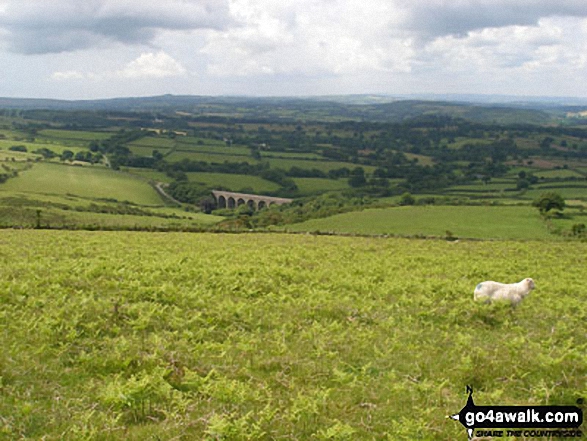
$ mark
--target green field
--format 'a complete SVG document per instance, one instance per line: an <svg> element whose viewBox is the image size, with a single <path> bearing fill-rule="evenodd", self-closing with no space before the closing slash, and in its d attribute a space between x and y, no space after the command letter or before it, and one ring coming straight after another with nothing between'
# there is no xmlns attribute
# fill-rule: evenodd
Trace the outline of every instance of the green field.
<svg viewBox="0 0 587 441"><path fill-rule="evenodd" d="M280 158L291 159L314 160L318 160L325 159L321 155L314 153L304 152L298 153L292 152L270 151L262 151L260 155L264 158Z"/></svg>
<svg viewBox="0 0 587 441"><path fill-rule="evenodd" d="M411 206L380 209L368 209L363 211L340 214L322 219L314 219L298 224L289 225L285 228L291 231L311 231L353 233L375 235L386 234L411 236L418 235L444 237L448 229L455 237L472 238L531 239L544 239L550 236L535 207L481 206Z"/></svg>
<svg viewBox="0 0 587 441"><path fill-rule="evenodd" d="M510 182L490 182L487 184L479 183L477 184L461 185L452 186L447 190L451 192L456 191L485 192L495 192L510 189L516 190L516 183L512 181Z"/></svg>
<svg viewBox="0 0 587 441"><path fill-rule="evenodd" d="M279 189L279 185L256 176L236 174L219 173L195 172L186 173L189 181L202 183L211 186L222 187L227 188L233 191L237 191L247 189L251 190L255 193L261 194L265 192L275 191Z"/></svg>
<svg viewBox="0 0 587 441"><path fill-rule="evenodd" d="M556 169L552 170L548 170L538 171L533 174L541 179L541 177L548 178L568 178L572 177L579 178L585 178L582 174L570 169Z"/></svg>
<svg viewBox="0 0 587 441"><path fill-rule="evenodd" d="M542 194L546 192L551 192L553 191L559 194L566 199L587 199L587 185L572 182L574 183L561 183L559 186L554 183L545 184L542 186L535 186L529 190L521 197L531 200L537 199Z"/></svg>
<svg viewBox="0 0 587 441"><path fill-rule="evenodd" d="M48 149L59 155L65 150L69 150L75 153L79 151L86 151L87 148L77 145L67 145L61 142L27 142L4 140L0 140L0 150L6 155L10 155L14 153L20 153L9 150L10 147L15 146L24 146L27 148L27 152L36 156L33 152L36 150L44 148Z"/></svg>
<svg viewBox="0 0 587 441"><path fill-rule="evenodd" d="M466 403L465 385L473 386L477 405L574 405L577 399L587 396L585 351L587 347L584 269L587 265L587 244L576 242L459 242L254 234L248 235L22 231L4 230L0 231L2 344L1 359L0 429L3 439L120 440L399 440L450 441L467 439L463 427L445 416L459 411ZM512 282L533 276L537 287L515 311L504 305L474 304L472 294L476 283L489 279Z"/></svg>
<svg viewBox="0 0 587 441"><path fill-rule="evenodd" d="M187 152L204 153L219 154L231 156L231 155L244 156L250 156L250 149L245 147L235 146L221 146L211 145L213 146L206 145L202 146L196 145L178 144L176 150L179 152Z"/></svg>
<svg viewBox="0 0 587 441"><path fill-rule="evenodd" d="M107 139L114 134L110 132L82 131L64 130L46 129L39 132L39 135L44 138L54 139L56 140L81 141L85 143L95 140L102 140Z"/></svg>
<svg viewBox="0 0 587 441"><path fill-rule="evenodd" d="M139 145L129 145L129 149L133 154L137 156L150 157L152 156L154 150L158 150L161 154L165 155L172 150L168 148L156 147L151 147Z"/></svg>
<svg viewBox="0 0 587 441"><path fill-rule="evenodd" d="M288 171L292 167L298 167L304 169L317 169L326 172L334 169L347 168L351 170L357 167L362 167L366 173L372 173L376 167L372 166L333 161L306 160L296 159L267 158L263 160L268 162L272 168L280 168Z"/></svg>
<svg viewBox="0 0 587 441"><path fill-rule="evenodd" d="M40 155L26 152L22 152L6 150L0 150L0 161L5 162L18 161L16 162L29 161L33 161L36 159L41 157Z"/></svg>
<svg viewBox="0 0 587 441"><path fill-rule="evenodd" d="M0 228L18 227L23 228L35 228L39 226L46 228L92 229L153 229L178 231L198 229L218 223L225 218L209 215L198 212L186 211L180 207L148 206L139 206L134 204L116 202L110 199L91 199L67 195L45 194L3 190L0 193Z"/></svg>
<svg viewBox="0 0 587 441"><path fill-rule="evenodd" d="M28 193L54 194L63 195L70 194L87 198L107 198L133 202L138 204L149 205L162 205L162 200L156 192L147 182L124 173L117 172L100 166L93 166L84 167L47 163L37 163L30 170L22 171L18 177L10 179L0 186L0 191L16 191Z"/></svg>
<svg viewBox="0 0 587 441"><path fill-rule="evenodd" d="M181 161L185 159L193 161L201 161L211 163L238 162L236 163L245 162L250 164L254 164L258 162L249 155L243 155L233 154L229 155L221 153L216 154L208 152L184 151L179 151L177 150L164 158L171 163Z"/></svg>
<svg viewBox="0 0 587 441"><path fill-rule="evenodd" d="M297 186L300 194L304 195L325 192L325 191L342 190L349 188L348 184L346 179L338 179L338 180L318 178L293 178L293 179Z"/></svg>
<svg viewBox="0 0 587 441"><path fill-rule="evenodd" d="M170 149L175 146L175 142L173 139L157 137L144 137L137 140L130 142L127 144L129 148L133 147L137 147L148 148L152 150L157 149L161 151L163 149Z"/></svg>
<svg viewBox="0 0 587 441"><path fill-rule="evenodd" d="M219 147L226 146L226 142L220 139L216 139L197 137L188 136L186 137L177 137L176 141L179 146L194 146L199 147L210 146Z"/></svg>
<svg viewBox="0 0 587 441"><path fill-rule="evenodd" d="M410 160L416 159L418 160L418 164L423 165L427 165L431 166L435 163L432 157L418 154L408 153L404 153L405 156Z"/></svg>
<svg viewBox="0 0 587 441"><path fill-rule="evenodd" d="M153 170L152 169L138 168L123 167L122 170L135 175L140 176L146 179L156 181L169 183L173 181L173 179L166 175L166 173Z"/></svg>

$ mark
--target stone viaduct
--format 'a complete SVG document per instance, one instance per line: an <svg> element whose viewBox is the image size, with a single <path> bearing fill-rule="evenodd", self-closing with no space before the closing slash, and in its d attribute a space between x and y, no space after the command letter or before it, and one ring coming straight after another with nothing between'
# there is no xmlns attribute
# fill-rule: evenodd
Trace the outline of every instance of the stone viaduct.
<svg viewBox="0 0 587 441"><path fill-rule="evenodd" d="M293 199L266 196L223 191L213 190L212 193L216 200L218 208L227 208L232 209L244 204L246 204L256 210L260 210L261 208L268 207L273 204L281 205L284 204L291 203Z"/></svg>

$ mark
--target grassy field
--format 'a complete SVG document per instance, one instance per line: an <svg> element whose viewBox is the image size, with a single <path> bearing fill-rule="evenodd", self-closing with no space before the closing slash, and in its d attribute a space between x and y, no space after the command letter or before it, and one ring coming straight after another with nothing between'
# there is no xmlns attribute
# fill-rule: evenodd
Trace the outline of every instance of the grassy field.
<svg viewBox="0 0 587 441"><path fill-rule="evenodd" d="M280 188L278 184L268 181L257 176L221 173L192 172L187 174L189 181L202 183L207 185L227 188L233 191L238 191L244 189L249 189L256 193L262 194L263 192L274 191L278 190Z"/></svg>
<svg viewBox="0 0 587 441"><path fill-rule="evenodd" d="M339 180L316 178L293 178L293 179L297 186L300 194L306 195L319 193L327 191L340 190L349 188L348 184L346 179L337 179Z"/></svg>
<svg viewBox="0 0 587 441"><path fill-rule="evenodd" d="M208 145L200 146L202 145L197 145L177 144L177 152L191 152L202 153L221 154L230 156L233 155L246 156L250 156L250 149L245 147L233 146L224 146Z"/></svg>
<svg viewBox="0 0 587 441"><path fill-rule="evenodd" d="M326 172L334 169L338 169L346 167L350 170L360 166L364 169L366 173L372 173L376 167L372 166L355 164L342 162L332 161L307 160L295 159L269 158L263 159L268 162L272 168L280 168L286 170L290 169L292 167L298 167L304 169L317 169Z"/></svg>
<svg viewBox="0 0 587 441"><path fill-rule="evenodd" d="M424 155L409 153L404 153L405 156L410 160L417 159L419 165L427 165L431 166L435 164L432 157Z"/></svg>
<svg viewBox="0 0 587 441"><path fill-rule="evenodd" d="M258 161L249 155L243 155L233 154L229 155L221 153L216 154L208 152L186 151L176 151L165 157L166 161L172 162L178 162L187 159L193 161L201 161L211 163L238 162L245 162L251 164L256 164Z"/></svg>
<svg viewBox="0 0 587 441"><path fill-rule="evenodd" d="M419 235L444 237L448 229L455 237L472 238L533 239L544 239L550 236L535 207L481 206L412 206L381 209L370 209L358 212L345 213L322 219L314 219L298 224L288 225L287 229L293 231L314 231L368 234Z"/></svg>
<svg viewBox="0 0 587 441"><path fill-rule="evenodd" d="M175 140L167 138L153 137L146 137L130 142L127 144L129 148L134 147L139 147L151 149L151 151L154 149L162 150L163 149L172 149L175 145Z"/></svg>
<svg viewBox="0 0 587 441"><path fill-rule="evenodd" d="M466 402L465 385L473 386L477 404L512 405L574 405L578 398L587 396L585 351L587 347L584 269L587 264L587 244L544 242L465 242L274 235L246 235L20 231L0 230L2 337L0 415L0 432L5 439L212 440L466 440L465 429L445 416L460 410ZM473 288L480 280L493 279L514 282L531 275L538 287L514 312L504 305L475 304L472 299Z"/></svg>
<svg viewBox="0 0 587 441"><path fill-rule="evenodd" d="M69 150L75 153L79 151L86 151L88 148L78 145L68 145L60 141L38 142L26 142L6 140L0 140L0 150L6 155L8 155L19 152L10 151L9 148L13 146L25 146L27 149L27 153L32 154L36 150L44 148L48 149L59 155L65 150Z"/></svg>
<svg viewBox="0 0 587 441"><path fill-rule="evenodd" d="M116 202L110 199L91 199L69 195L63 195L47 194L2 190L0 194L0 228L16 227L21 228L34 228L39 225L44 228L97 229L146 229L177 230L196 229L218 223L225 218L208 215L197 212L185 211L182 207L146 206Z"/></svg>
<svg viewBox="0 0 587 441"><path fill-rule="evenodd" d="M156 147L151 147L136 145L131 145L127 148L136 156L151 157L154 150L158 150L161 154L165 155L172 150L168 148Z"/></svg>
<svg viewBox="0 0 587 441"><path fill-rule="evenodd" d="M219 139L206 138L198 137L186 136L188 137L177 137L176 141L178 145L190 145L202 147L205 146L211 146L218 147L227 146L226 141Z"/></svg>
<svg viewBox="0 0 587 441"><path fill-rule="evenodd" d="M553 170L540 171L536 172L535 171L534 175L540 178L542 177L547 178L567 178L571 177L580 178L585 178L582 174L570 169L557 169Z"/></svg>
<svg viewBox="0 0 587 441"><path fill-rule="evenodd" d="M558 186L556 183L552 183L534 186L533 188L525 192L522 198L530 200L535 200L542 194L546 192L551 192L553 191L559 194L566 199L587 199L587 185L573 182L574 183L561 183Z"/></svg>
<svg viewBox="0 0 587 441"><path fill-rule="evenodd" d="M312 160L316 160L325 159L321 155L314 153L305 152L301 153L290 152L272 151L262 151L260 155L264 158L278 158L293 159Z"/></svg>
<svg viewBox="0 0 587 441"><path fill-rule="evenodd" d="M156 181L169 183L173 181L173 178L169 177L166 173L153 170L152 169L138 168L123 167L122 170L135 175L140 176L146 179Z"/></svg>
<svg viewBox="0 0 587 441"><path fill-rule="evenodd" d="M16 191L30 193L38 193L63 195L70 194L87 198L108 198L132 202L145 205L162 205L162 200L153 188L143 180L99 166L89 167L79 167L48 163L37 163L30 170L22 171L18 177L10 179L0 186L0 191Z"/></svg>
<svg viewBox="0 0 587 441"><path fill-rule="evenodd" d="M460 191L483 192L491 192L500 191L508 189L516 189L516 183L512 181L510 182L489 182L488 184L478 183L479 184L459 185L453 186L448 189L448 191Z"/></svg>
<svg viewBox="0 0 587 441"><path fill-rule="evenodd" d="M211 226L223 220L221 217L196 213L187 213L170 209L167 213L157 210L149 211L149 214L133 214L105 213L67 209L61 209L53 207L40 207L39 223L42 228L64 229L115 230L160 230L183 231ZM7 228L18 226L25 228L35 228L37 224L37 205L22 207L7 206L3 203L6 199L2 198L0 202L0 228ZM101 207L112 207L112 205L100 204Z"/></svg>
<svg viewBox="0 0 587 441"><path fill-rule="evenodd" d="M86 143L95 140L102 140L107 139L114 134L110 132L82 131L65 130L49 129L39 131L38 135L43 138L53 139L57 140L80 141Z"/></svg>
<svg viewBox="0 0 587 441"><path fill-rule="evenodd" d="M35 154L26 152L22 152L6 150L0 150L0 161L5 162L9 162L14 161L18 162L29 161L33 161L37 158L39 158L42 156Z"/></svg>

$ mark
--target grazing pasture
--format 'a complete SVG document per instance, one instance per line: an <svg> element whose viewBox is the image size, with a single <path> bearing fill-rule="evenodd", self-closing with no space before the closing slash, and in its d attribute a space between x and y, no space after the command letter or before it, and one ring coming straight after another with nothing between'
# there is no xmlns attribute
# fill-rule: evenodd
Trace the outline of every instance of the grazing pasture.
<svg viewBox="0 0 587 441"><path fill-rule="evenodd" d="M339 179L335 180L331 179L315 178L293 178L293 179L297 186L300 194L305 195L320 193L327 191L343 190L349 188L347 179Z"/></svg>
<svg viewBox="0 0 587 441"><path fill-rule="evenodd" d="M156 191L145 181L125 173L118 172L99 166L74 166L50 163L36 163L31 169L20 172L18 177L10 179L0 187L0 191L15 191L27 193L38 193L64 195L69 194L89 198L107 198L133 202L138 204L149 205L161 205L162 201Z"/></svg>
<svg viewBox="0 0 587 441"><path fill-rule="evenodd" d="M503 206L410 206L379 209L367 209L362 211L339 214L326 218L309 220L302 223L289 225L285 228L291 231L358 233L358 234L377 235L384 234L410 236L419 235L445 237L448 230L454 237L473 238L531 239L545 239L551 237L537 210L531 207Z"/></svg>
<svg viewBox="0 0 587 441"><path fill-rule="evenodd" d="M209 186L226 188L232 191L239 191L245 189L248 191L252 190L255 193L271 192L279 189L279 185L273 182L261 178L257 176L237 174L223 173L193 172L189 172L187 175L189 181L202 183Z"/></svg>
<svg viewBox="0 0 587 441"><path fill-rule="evenodd" d="M587 243L474 241L470 242L253 234L232 235L216 234L27 231L1 230L0 235L0 312L2 323L0 430L4 439L94 439L127 440L163 439L246 440L453 440L467 439L463 427L445 416L460 410L466 402L465 385L473 386L477 404L514 405L574 405L577 399L587 396L585 351L587 346L584 269L587 265ZM516 281L531 275L537 287L513 312L508 305L475 303L472 289L482 280Z"/></svg>

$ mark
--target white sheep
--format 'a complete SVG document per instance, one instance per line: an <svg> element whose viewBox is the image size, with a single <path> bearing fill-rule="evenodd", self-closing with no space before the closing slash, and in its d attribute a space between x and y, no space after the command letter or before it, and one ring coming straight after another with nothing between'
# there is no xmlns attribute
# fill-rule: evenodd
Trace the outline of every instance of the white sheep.
<svg viewBox="0 0 587 441"><path fill-rule="evenodd" d="M525 296L529 294L531 290L535 289L535 284L532 278L527 278L517 283L509 284L505 284L493 281L486 281L478 284L474 291L474 297L475 301L479 300L483 300L487 303L500 300L510 302L514 307L518 305Z"/></svg>

